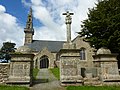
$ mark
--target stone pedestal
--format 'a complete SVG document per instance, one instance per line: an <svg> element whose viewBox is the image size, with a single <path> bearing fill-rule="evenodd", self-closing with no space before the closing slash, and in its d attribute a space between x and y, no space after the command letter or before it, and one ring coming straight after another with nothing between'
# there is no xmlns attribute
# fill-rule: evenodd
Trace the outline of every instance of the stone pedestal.
<svg viewBox="0 0 120 90"><path fill-rule="evenodd" d="M66 85L73 84L75 85L80 84L78 85L82 84L83 79L81 75L81 70L78 66L77 64L80 59L79 52L79 50L75 49L63 49L61 50L60 51L60 80L62 85Z"/></svg>
<svg viewBox="0 0 120 90"><path fill-rule="evenodd" d="M107 84L109 82L110 83L114 83L114 85L116 81L116 83L119 82L120 82L120 78L117 62L117 58L116 60L117 55L115 54L111 54L111 52L109 51L105 51L104 49L102 53L99 49L96 56L95 54L93 57L94 57L94 62L93 60L94 64L94 68L95 66L98 70L98 75L100 79L103 83L103 84Z"/></svg>
<svg viewBox="0 0 120 90"><path fill-rule="evenodd" d="M32 83L33 74L32 76L33 72L33 59L34 55L32 54L13 54L10 56L12 56L10 64L10 74L8 79L10 80L6 83L15 84L27 84L31 85Z"/></svg>
<svg viewBox="0 0 120 90"><path fill-rule="evenodd" d="M76 49L76 45L72 43L64 43L63 45L63 49Z"/></svg>

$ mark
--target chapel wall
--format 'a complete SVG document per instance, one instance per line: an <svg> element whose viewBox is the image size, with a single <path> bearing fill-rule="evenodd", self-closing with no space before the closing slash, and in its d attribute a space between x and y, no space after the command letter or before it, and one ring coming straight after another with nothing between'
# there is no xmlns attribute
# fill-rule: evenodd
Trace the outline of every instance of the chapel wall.
<svg viewBox="0 0 120 90"><path fill-rule="evenodd" d="M76 46L76 49L79 49L84 48L85 49L85 53L86 55L85 56L86 60L82 61L84 60L82 60L78 62L82 64L83 63L82 67L83 65L86 67L92 67L93 65L93 59L92 55L96 54L94 53L94 49L90 46L88 42L85 42L83 37L78 37L80 36L76 37L73 41L73 42ZM85 65L84 64L85 62Z"/></svg>

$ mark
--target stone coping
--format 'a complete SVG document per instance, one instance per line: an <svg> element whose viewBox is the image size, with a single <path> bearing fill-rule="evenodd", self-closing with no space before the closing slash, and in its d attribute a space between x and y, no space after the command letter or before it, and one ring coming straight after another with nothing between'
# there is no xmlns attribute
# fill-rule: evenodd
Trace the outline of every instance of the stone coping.
<svg viewBox="0 0 120 90"><path fill-rule="evenodd" d="M62 52L71 51L80 51L82 49L62 49L58 52Z"/></svg>
<svg viewBox="0 0 120 90"><path fill-rule="evenodd" d="M28 58L34 58L35 55L33 54L11 54L11 57L14 58L20 58L22 57L25 58L23 57Z"/></svg>
<svg viewBox="0 0 120 90"><path fill-rule="evenodd" d="M112 78L114 79L104 79L103 82L120 82L120 79L116 79Z"/></svg>
<svg viewBox="0 0 120 90"><path fill-rule="evenodd" d="M107 56L111 57L115 57L119 55L120 54L115 53L113 54L103 54L93 55L94 58L104 56L105 57L109 57Z"/></svg>
<svg viewBox="0 0 120 90"><path fill-rule="evenodd" d="M73 55L74 56L70 55L72 56L60 56L63 57L79 57L81 56L77 56Z"/></svg>
<svg viewBox="0 0 120 90"><path fill-rule="evenodd" d="M93 60L93 62L117 62L119 60L112 60L108 59L110 60Z"/></svg>
<svg viewBox="0 0 120 90"><path fill-rule="evenodd" d="M28 83L29 85L30 81L29 80L25 81L27 80L21 81L16 81L12 80L14 81L8 81L5 83L10 84L18 84L22 83L20 84L24 83L22 84Z"/></svg>
<svg viewBox="0 0 120 90"><path fill-rule="evenodd" d="M33 62L33 60L11 60L11 62Z"/></svg>
<svg viewBox="0 0 120 90"><path fill-rule="evenodd" d="M2 65L9 65L11 63L0 63Z"/></svg>
<svg viewBox="0 0 120 90"><path fill-rule="evenodd" d="M61 80L62 84L63 83L67 82L65 83L70 82L68 83L73 82L75 82L73 83L78 82L83 82L83 80Z"/></svg>
<svg viewBox="0 0 120 90"><path fill-rule="evenodd" d="M34 56L34 54L9 54L12 56L18 56L16 57L20 56L24 56L24 57L32 55L30 56Z"/></svg>

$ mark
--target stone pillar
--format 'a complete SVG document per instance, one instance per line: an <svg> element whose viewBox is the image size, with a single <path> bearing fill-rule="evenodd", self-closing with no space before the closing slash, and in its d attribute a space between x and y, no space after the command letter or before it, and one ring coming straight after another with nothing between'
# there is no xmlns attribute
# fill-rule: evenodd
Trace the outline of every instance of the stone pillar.
<svg viewBox="0 0 120 90"><path fill-rule="evenodd" d="M81 85L83 81L83 79L81 75L81 71L79 70L81 70L79 66L78 68L78 63L80 59L79 56L79 51L81 50L77 49L61 49L59 53L60 55L60 79L61 85Z"/></svg>
<svg viewBox="0 0 120 90"><path fill-rule="evenodd" d="M73 13L69 13L69 11L65 12L67 13L63 13L63 15L66 15L65 21L66 25L67 33L67 43L64 43L63 46L64 49L75 49L76 48L75 43L74 45L71 41L71 26L72 20L71 15L73 15Z"/></svg>
<svg viewBox="0 0 120 90"><path fill-rule="evenodd" d="M67 33L67 42L70 43L71 43L71 23L67 23L66 21Z"/></svg>
<svg viewBox="0 0 120 90"><path fill-rule="evenodd" d="M66 22L65 20L67 31L67 43L71 43L71 26L72 20L71 15L73 15L73 13L69 13L69 11L65 12L67 13L63 13L63 15L66 15L66 20L65 18Z"/></svg>
<svg viewBox="0 0 120 90"><path fill-rule="evenodd" d="M33 59L34 55L32 54L13 54L11 55L12 59L11 57L10 68L10 74L8 79L9 79L7 83L14 84L27 84L31 85L32 84L33 72Z"/></svg>
<svg viewBox="0 0 120 90"><path fill-rule="evenodd" d="M93 56L94 60L93 63L94 61L94 68L95 66L98 70L98 75L100 79L103 83L104 84L115 84L119 82L120 85L120 77L118 69L117 61L116 56L117 58L117 54L111 54L111 51L108 49L104 48L100 48L97 52L97 53L98 54Z"/></svg>

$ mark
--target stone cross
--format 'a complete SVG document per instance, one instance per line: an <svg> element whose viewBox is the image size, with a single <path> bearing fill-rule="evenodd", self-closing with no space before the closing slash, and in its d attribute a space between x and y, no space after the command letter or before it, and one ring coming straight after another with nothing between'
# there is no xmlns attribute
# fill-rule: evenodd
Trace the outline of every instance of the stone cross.
<svg viewBox="0 0 120 90"><path fill-rule="evenodd" d="M66 15L65 21L67 29L67 42L70 43L71 43L71 26L72 20L71 15L74 15L74 13L69 13L69 11L65 12L67 13L63 13L63 15Z"/></svg>

